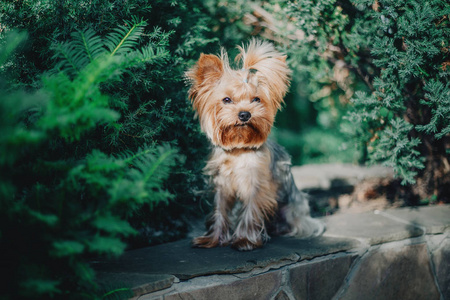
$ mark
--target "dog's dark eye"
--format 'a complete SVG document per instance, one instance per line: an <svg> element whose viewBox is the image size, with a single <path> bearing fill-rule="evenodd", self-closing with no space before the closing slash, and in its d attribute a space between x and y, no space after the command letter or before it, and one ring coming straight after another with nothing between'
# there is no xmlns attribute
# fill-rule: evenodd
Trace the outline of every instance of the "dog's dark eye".
<svg viewBox="0 0 450 300"><path fill-rule="evenodd" d="M223 101L222 99L223 103L228 104L234 102L228 97L224 98Z"/></svg>
<svg viewBox="0 0 450 300"><path fill-rule="evenodd" d="M260 98L256 97L254 98L253 98L251 102L253 103L254 102L260 103L261 99L260 101Z"/></svg>

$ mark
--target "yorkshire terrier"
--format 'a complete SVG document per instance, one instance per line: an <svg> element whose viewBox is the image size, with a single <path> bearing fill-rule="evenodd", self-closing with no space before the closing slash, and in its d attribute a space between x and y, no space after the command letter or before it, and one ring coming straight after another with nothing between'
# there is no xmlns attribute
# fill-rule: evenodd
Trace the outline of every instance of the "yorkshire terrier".
<svg viewBox="0 0 450 300"><path fill-rule="evenodd" d="M271 43L252 39L246 47L238 47L239 53L235 59L242 64L242 69L231 69L227 54L222 48L221 55L202 54L196 64L185 74L190 84L189 97L199 119L202 131L207 135L213 146L211 155L204 170L211 180L214 190L215 207L207 223L208 230L204 235L193 239L193 246L209 248L231 244L233 248L243 251L251 250L261 247L269 238L269 233L303 237L319 236L324 230L324 225L319 221L310 217L310 210L307 198L296 188L290 168L291 164L290 157L282 147L268 139L277 112L284 102L283 98L287 91L290 83L290 71L286 63L286 56L276 51ZM241 204L237 212L233 209L236 203ZM232 221L236 212L237 220Z"/></svg>

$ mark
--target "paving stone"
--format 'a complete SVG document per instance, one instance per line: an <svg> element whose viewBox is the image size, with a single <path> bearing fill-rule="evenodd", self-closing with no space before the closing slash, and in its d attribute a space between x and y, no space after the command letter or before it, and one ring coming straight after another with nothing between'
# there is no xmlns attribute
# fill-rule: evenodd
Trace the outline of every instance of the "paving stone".
<svg viewBox="0 0 450 300"><path fill-rule="evenodd" d="M92 264L97 271L115 273L120 272L146 274L168 274L173 275L183 280L199 276L215 274L232 274L252 271L256 268L266 268L272 265L278 266L316 257L348 250L358 246L358 241L342 238L321 237L310 239L301 239L282 237L273 237L263 248L248 252L240 252L227 247L209 249L191 248L189 240L183 240L171 243L129 251L116 260L98 261Z"/></svg>
<svg viewBox="0 0 450 300"><path fill-rule="evenodd" d="M175 277L171 275L159 274L143 274L124 272L113 273L111 272L107 273L99 272L97 275L101 280L100 284L108 288L109 289L113 289L110 287L119 288L131 288L134 295L140 295L168 288L173 284Z"/></svg>
<svg viewBox="0 0 450 300"><path fill-rule="evenodd" d="M326 218L327 229L324 236L354 238L363 239L372 245L404 239L419 236L423 234L422 230L416 226L397 221L382 215L371 212L355 214L343 214L333 215Z"/></svg>
<svg viewBox="0 0 450 300"><path fill-rule="evenodd" d="M386 215L406 221L419 226L425 227L428 234L434 234L441 233L450 228L450 205L433 205L432 206L410 207L394 209L383 211Z"/></svg>
<svg viewBox="0 0 450 300"><path fill-rule="evenodd" d="M429 257L427 251L426 244L419 244L417 245L408 245L400 247L374 250L363 257L358 269L357 269L348 283L348 288L345 292L339 299L348 300L380 300L391 299L438 300L440 296L435 284L431 271Z"/></svg>
<svg viewBox="0 0 450 300"><path fill-rule="evenodd" d="M164 300L180 300L178 299L188 300L192 299L199 300L243 300L256 299L267 300L271 299L273 294L280 288L282 276L280 271L274 271L241 280L239 280L229 284L215 286L189 291L172 293L164 296Z"/></svg>
<svg viewBox="0 0 450 300"><path fill-rule="evenodd" d="M445 238L442 242L439 247L432 252L432 257L437 279L441 292L445 299L450 299L450 238Z"/></svg>
<svg viewBox="0 0 450 300"><path fill-rule="evenodd" d="M354 260L356 259L357 255L347 255L338 257L317 262L313 262L299 265L290 269L290 285L295 299L303 299L326 300L332 299L342 285L347 274Z"/></svg>

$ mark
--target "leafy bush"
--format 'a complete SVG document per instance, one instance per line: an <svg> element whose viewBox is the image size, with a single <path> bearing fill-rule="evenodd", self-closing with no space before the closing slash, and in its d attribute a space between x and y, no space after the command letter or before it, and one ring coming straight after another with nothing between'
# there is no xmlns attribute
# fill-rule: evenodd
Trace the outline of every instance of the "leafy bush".
<svg viewBox="0 0 450 300"><path fill-rule="evenodd" d="M25 296L36 298L61 295L79 288L78 293L71 293L71 298L92 289L94 273L85 260L93 254L120 255L126 247L120 238L137 233L124 219L147 202L155 204L173 197L162 186L178 156L176 151L168 146L146 146L135 153L126 152L120 155L109 155L91 148L87 153L80 151L80 140L97 128L113 127L121 116L109 106L109 98L101 90L101 83L119 79L124 70L135 65L154 62L158 59L151 52L151 46L134 51L129 30L108 44L121 51L107 51L91 56L89 60L72 64L68 72L60 71L44 77L42 88L29 94L21 91L2 92L1 109L2 120L0 149L2 230L1 235L3 246L9 259L8 268L11 273L4 288L10 297ZM8 45L22 36L12 34L4 42ZM10 49L2 50L2 67ZM80 53L79 49L66 56L73 63L72 56ZM83 49L89 54L93 48L87 46Z"/></svg>
<svg viewBox="0 0 450 300"><path fill-rule="evenodd" d="M278 29L273 36L273 40L279 40L290 55L290 60L296 71L295 75L300 85L297 89L316 104L319 112L318 124L333 124L324 128L333 130L339 123L345 132L353 136L356 143L362 150L362 161L381 163L394 168L396 174L409 189L409 202L414 203L433 196L441 201L449 202L450 180L450 163L448 157L450 121L448 111L450 88L449 83L449 48L450 22L448 16L450 9L448 2L436 0L421 1L409 0L398 1L386 0L323 0L319 1L290 1L284 5L280 3L263 5L278 18Z"/></svg>
<svg viewBox="0 0 450 300"><path fill-rule="evenodd" d="M393 167L403 184L417 184L413 189L414 195L412 200L416 202L421 198L437 197L441 201L450 201L448 197L450 189L450 172L448 156L448 139L450 131L450 118L448 112L450 97L449 79L450 73L446 66L450 56L449 52L450 22L448 18L450 7L448 3L440 1L380 1L375 3L367 13L367 18L373 25L371 37L373 44L370 48L374 66L378 70L373 80L373 90L370 94L366 93L360 94L353 100L355 110L349 113L349 119L355 124L355 128L361 128L361 122L367 124L371 137L357 129L354 133L368 145L370 159ZM359 0L357 7L364 7L370 4Z"/></svg>
<svg viewBox="0 0 450 300"><path fill-rule="evenodd" d="M118 256L127 248L122 238L138 233L126 220L145 204L154 206L161 202L166 202L174 196L163 187L171 169L179 162L183 161L177 150L166 144L154 144L144 145L134 151L126 150L118 154L109 154L96 149L100 142L92 139L94 131L112 132L120 128L120 114L116 108L125 106L123 99L112 99L101 90L120 81L128 69L154 65L167 58L169 51L153 44L136 48L146 22L135 20L119 28L102 40L90 30L75 33L73 41L57 45L57 58L61 58L56 69L42 77L42 88L31 93L3 89L0 110L2 116L0 152L0 166L1 170L0 191L2 217L1 236L5 254L10 259L7 266L11 273L3 290L12 298L19 296L37 298L53 296L76 298L95 289L94 272L87 263L87 259L93 255ZM24 36L12 33L4 42L7 46ZM3 67L10 47L4 47L1 54Z"/></svg>

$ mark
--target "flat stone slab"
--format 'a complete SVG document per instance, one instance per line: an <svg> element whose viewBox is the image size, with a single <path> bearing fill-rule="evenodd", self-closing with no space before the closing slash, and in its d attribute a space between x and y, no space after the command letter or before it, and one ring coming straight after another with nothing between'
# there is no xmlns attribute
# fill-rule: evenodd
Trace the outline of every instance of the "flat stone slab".
<svg viewBox="0 0 450 300"><path fill-rule="evenodd" d="M121 271L123 272L98 272L97 275L101 280L100 284L103 285L109 289L131 287L131 292L135 295L140 295L157 291L168 288L172 285L175 279L174 275L160 274L151 274L133 273L127 272Z"/></svg>
<svg viewBox="0 0 450 300"><path fill-rule="evenodd" d="M368 213L333 215L326 218L327 229L323 236L353 238L365 240L368 244L373 245L419 236L424 234L423 230L415 225L392 219L381 214L377 214L373 212L366 212Z"/></svg>
<svg viewBox="0 0 450 300"><path fill-rule="evenodd" d="M124 273L148 275L153 274L164 274L173 275L182 280L186 280L194 277L215 274L233 274L252 271L259 268L264 269L276 268L303 260L325 255L349 250L356 247L360 244L355 240L343 238L321 237L310 239L301 239L282 237L274 237L262 248L247 252L240 252L228 247L223 247L208 249L192 248L189 240L183 240L171 243L129 251L116 260L100 261L91 264L98 272L107 273Z"/></svg>
<svg viewBox="0 0 450 300"><path fill-rule="evenodd" d="M431 206L407 207L387 210L380 212L384 215L388 217L410 223L425 228L427 234L433 234L442 233L448 229L450 229L450 205L433 205Z"/></svg>

